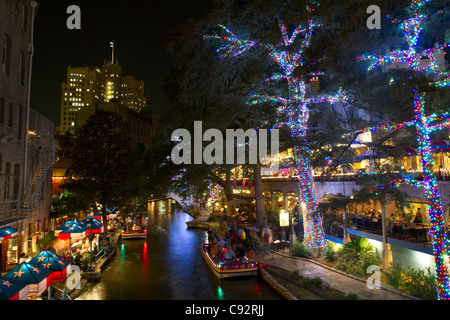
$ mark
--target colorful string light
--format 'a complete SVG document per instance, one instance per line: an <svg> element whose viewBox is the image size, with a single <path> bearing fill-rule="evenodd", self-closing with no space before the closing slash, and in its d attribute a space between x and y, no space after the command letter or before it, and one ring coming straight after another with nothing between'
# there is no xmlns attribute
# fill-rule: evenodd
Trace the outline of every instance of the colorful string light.
<svg viewBox="0 0 450 320"><path fill-rule="evenodd" d="M213 39L222 41L226 44L217 49L220 58L231 55L235 57L254 47L264 48L278 65L282 71L265 80L265 82L287 80L289 96L287 98L273 95L252 95L248 102L249 106L261 103L273 103L279 105L276 109L277 120L276 127L287 125L291 130L291 135L304 140L304 146L294 146L295 161L299 177L300 200L307 205L303 213L304 233L304 244L311 249L325 249L326 242L322 224L322 219L317 209L317 202L311 163L310 164L311 151L308 145L306 134L309 117L309 105L320 103L334 103L348 99L344 92L340 91L335 95L322 95L314 97L306 97L306 85L308 77L322 75L320 71L294 77L293 72L298 66L305 66L304 51L310 44L313 30L322 25L314 23L309 17L307 27L297 26L290 37L283 21L279 23L282 40L278 45L274 45L239 39L236 35L223 25L218 26L225 35L207 35L202 39ZM299 45L292 50L294 44L300 35L304 35ZM308 6L307 11L311 12L315 9ZM287 121L281 120L287 118Z"/></svg>
<svg viewBox="0 0 450 320"><path fill-rule="evenodd" d="M449 86L448 76L448 72L441 69L437 62L436 54L443 51L450 44L446 43L421 51L417 52L417 45L422 29L424 28L429 17L420 11L428 0L414 0L408 9L410 17L402 22L391 18L392 22L398 23L405 37L409 48L402 50L394 50L389 55L383 56L366 54L357 58L361 61L371 61L367 69L369 72L379 66L390 64L406 64L416 72L420 74L424 73L431 75L435 78L435 85L441 87L445 87ZM427 57L429 60L429 64L421 63L421 59ZM443 13L442 9L436 13Z"/></svg>
<svg viewBox="0 0 450 320"><path fill-rule="evenodd" d="M449 112L427 115L425 113L425 94L414 89L414 120L404 122L400 124L385 125L367 129L363 131L390 130L398 130L408 126L416 126L417 138L423 171L423 180L417 180L414 176L406 175L396 183L404 182L424 189L429 209L430 222L432 226L430 233L436 267L436 284L438 299L450 299L448 240L445 230L445 226L440 195L436 178L433 172L433 161L430 143L430 134L434 131L450 127L449 119ZM440 70L434 55L438 50L443 50L447 45L436 46L421 52L415 52L420 33L425 24L427 17L419 11L430 0L414 0L409 7L410 18L399 24L408 44L408 49L400 51L394 51L388 56L365 55L359 58L362 61L372 61L368 68L369 72L379 65L394 63L407 63L417 74L425 73L435 79L434 85L440 87L449 87L448 72ZM429 57L430 64L426 66L420 65L420 59L425 56Z"/></svg>

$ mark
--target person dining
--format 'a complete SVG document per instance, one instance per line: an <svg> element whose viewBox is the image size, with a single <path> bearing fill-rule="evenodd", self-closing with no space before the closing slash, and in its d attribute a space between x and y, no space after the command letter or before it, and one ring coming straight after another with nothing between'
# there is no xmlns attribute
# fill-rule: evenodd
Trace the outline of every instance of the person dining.
<svg viewBox="0 0 450 320"><path fill-rule="evenodd" d="M418 223L422 224L424 222L424 218L423 213L422 213L420 208L419 207L416 213L415 217L413 221L414 223Z"/></svg>

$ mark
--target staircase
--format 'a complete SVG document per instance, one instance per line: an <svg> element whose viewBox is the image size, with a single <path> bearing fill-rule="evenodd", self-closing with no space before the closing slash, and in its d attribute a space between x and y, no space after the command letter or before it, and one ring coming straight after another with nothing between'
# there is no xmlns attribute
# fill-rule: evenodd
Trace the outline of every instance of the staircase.
<svg viewBox="0 0 450 320"><path fill-rule="evenodd" d="M21 198L20 195L14 195L14 198L3 201L0 204L0 225L11 223L29 218L32 211L34 209L38 206L41 196L40 192L47 172L54 162L55 156L53 148L44 148L40 147L37 157L35 159L24 195Z"/></svg>
<svg viewBox="0 0 450 320"><path fill-rule="evenodd" d="M55 156L54 149L43 148L41 147L39 151L38 155L33 165L32 169L26 190L23 198L22 205L22 215L26 215L28 216L30 212L38 206L41 196L41 189L46 175L48 171L54 163Z"/></svg>

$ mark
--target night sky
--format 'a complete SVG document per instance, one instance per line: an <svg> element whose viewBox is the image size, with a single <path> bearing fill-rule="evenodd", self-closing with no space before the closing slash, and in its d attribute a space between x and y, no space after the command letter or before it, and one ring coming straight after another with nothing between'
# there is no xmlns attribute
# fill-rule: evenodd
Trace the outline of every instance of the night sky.
<svg viewBox="0 0 450 320"><path fill-rule="evenodd" d="M162 86L170 68L169 59L161 45L165 33L170 31L179 23L184 22L191 17L199 18L205 15L211 7L210 0L162 1L146 0L125 0L121 1L101 0L39 0L39 10L35 21L34 40L35 52L33 62L31 107L54 122L55 126L59 125L61 85L66 79L67 66L79 67L88 66L102 66L105 60L111 60L110 41L115 40L115 56L122 67L123 75L130 75L145 82L146 94L154 108L156 116L168 109ZM66 21L70 15L66 12L68 5L78 5L81 10L81 30L69 30L66 26Z"/></svg>

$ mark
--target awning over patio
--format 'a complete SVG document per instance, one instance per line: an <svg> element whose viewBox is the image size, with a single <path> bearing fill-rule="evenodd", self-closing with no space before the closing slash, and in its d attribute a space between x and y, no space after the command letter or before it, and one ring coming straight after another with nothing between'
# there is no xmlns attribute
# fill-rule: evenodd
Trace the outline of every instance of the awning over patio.
<svg viewBox="0 0 450 320"><path fill-rule="evenodd" d="M8 227L0 229L0 241L3 241L10 238L16 237L18 233L17 234L17 230L11 227Z"/></svg>
<svg viewBox="0 0 450 320"><path fill-rule="evenodd" d="M432 151L437 151L450 152L450 141L448 140L437 140L439 141L434 141L430 143L430 147Z"/></svg>
<svg viewBox="0 0 450 320"><path fill-rule="evenodd" d="M385 158L389 157L385 154L384 153L372 150L369 150L358 155L356 158L359 159L363 160L364 159L377 159Z"/></svg>

